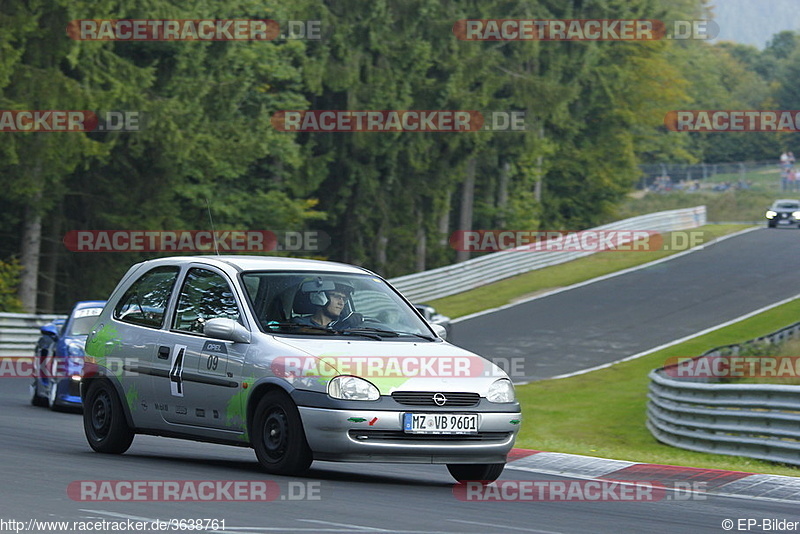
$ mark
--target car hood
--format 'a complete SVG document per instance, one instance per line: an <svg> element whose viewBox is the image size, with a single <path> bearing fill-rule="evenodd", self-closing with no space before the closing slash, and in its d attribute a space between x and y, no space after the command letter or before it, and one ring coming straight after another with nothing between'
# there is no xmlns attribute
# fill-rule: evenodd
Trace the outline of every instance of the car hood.
<svg viewBox="0 0 800 534"><path fill-rule="evenodd" d="M485 397L492 383L499 379L508 377L500 367L474 353L444 342L416 342L406 341L346 339L323 337L319 339L280 337L279 342L294 350L287 351L287 355L274 358L271 364L273 373L295 382L295 386L303 388L303 383L308 384L308 389L318 389L336 375L354 375L368 380L377 387L382 395L388 395L395 391L475 392Z"/></svg>

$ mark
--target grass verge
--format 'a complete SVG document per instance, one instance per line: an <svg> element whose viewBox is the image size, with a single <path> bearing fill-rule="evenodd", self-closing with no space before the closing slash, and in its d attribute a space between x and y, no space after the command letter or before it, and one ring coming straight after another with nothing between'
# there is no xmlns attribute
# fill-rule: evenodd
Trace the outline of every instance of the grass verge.
<svg viewBox="0 0 800 534"><path fill-rule="evenodd" d="M570 285L660 259L677 253L677 251L606 251L558 265L536 270L462 293L428 302L440 313L455 318L504 305L516 300L534 295L547 290ZM704 232L706 242L718 237L747 228L748 225L728 224L724 225L709 225L695 229ZM669 241L669 233L664 238ZM537 252L523 252L533 254Z"/></svg>
<svg viewBox="0 0 800 534"><path fill-rule="evenodd" d="M517 392L525 415L516 447L626 460L636 462L655 463L796 476L800 476L800 469L748 458L709 454L685 450L662 444L655 440L645 426L648 379L649 370L663 366L667 358L693 356L717 346L743 342L776 330L796 320L800 312L800 298L748 319L683 343L634 360L582 375L564 379L540 381L518 387Z"/></svg>

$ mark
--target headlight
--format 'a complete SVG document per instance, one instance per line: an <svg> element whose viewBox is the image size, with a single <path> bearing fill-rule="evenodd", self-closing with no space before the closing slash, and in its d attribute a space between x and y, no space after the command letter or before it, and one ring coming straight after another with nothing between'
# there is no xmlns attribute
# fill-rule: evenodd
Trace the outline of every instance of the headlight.
<svg viewBox="0 0 800 534"><path fill-rule="evenodd" d="M777 212L770 210L769 209L766 213L766 218L770 219L774 218L777 214Z"/></svg>
<svg viewBox="0 0 800 534"><path fill-rule="evenodd" d="M344 400L379 400L380 394L376 386L364 379L353 376L337 376L330 381L328 385L328 395L334 398Z"/></svg>
<svg viewBox="0 0 800 534"><path fill-rule="evenodd" d="M487 396L488 401L496 403L509 403L515 401L515 393L513 385L509 379L501 379L494 382L490 387Z"/></svg>
<svg viewBox="0 0 800 534"><path fill-rule="evenodd" d="M796 219L800 219L800 211L796 211L792 213L792 216Z"/></svg>

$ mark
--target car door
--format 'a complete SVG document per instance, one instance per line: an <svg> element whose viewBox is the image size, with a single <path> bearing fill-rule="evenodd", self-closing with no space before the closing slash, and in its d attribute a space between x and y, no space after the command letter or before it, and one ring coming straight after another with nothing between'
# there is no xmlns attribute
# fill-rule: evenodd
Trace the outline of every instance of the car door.
<svg viewBox="0 0 800 534"><path fill-rule="evenodd" d="M160 266L147 271L130 286L116 304L113 311L114 325L97 325L97 331L111 329L107 335L102 334L96 338L104 341L104 347L99 350L105 355L100 363L118 376L125 391L126 398L136 425L146 429L161 424L161 419L157 414L158 403L152 390L152 374L158 367L158 344L166 319L166 311L179 275L179 266Z"/></svg>
<svg viewBox="0 0 800 534"><path fill-rule="evenodd" d="M197 266L189 267L183 279L172 316L169 330L162 333L158 349L162 372L153 377L153 386L164 403L158 408L165 422L172 424L228 430L241 430L241 420L238 399L243 364L249 345L211 338L202 333L205 321L216 318L228 318L244 324L240 304L229 279L224 273L210 266Z"/></svg>

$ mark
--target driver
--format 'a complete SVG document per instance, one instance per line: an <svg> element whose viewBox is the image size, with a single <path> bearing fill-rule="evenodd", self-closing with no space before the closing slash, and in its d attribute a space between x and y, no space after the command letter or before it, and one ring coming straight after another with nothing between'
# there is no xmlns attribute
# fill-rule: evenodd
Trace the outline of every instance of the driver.
<svg viewBox="0 0 800 534"><path fill-rule="evenodd" d="M336 326L343 327L346 321L357 314L350 313L345 317L341 317L349 298L353 291L353 287L348 284L336 282L335 289L327 291L317 291L309 294L309 300L316 307L316 311L310 316L302 316L293 318L292 322L302 325L317 326L332 328Z"/></svg>

